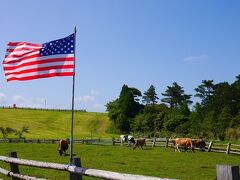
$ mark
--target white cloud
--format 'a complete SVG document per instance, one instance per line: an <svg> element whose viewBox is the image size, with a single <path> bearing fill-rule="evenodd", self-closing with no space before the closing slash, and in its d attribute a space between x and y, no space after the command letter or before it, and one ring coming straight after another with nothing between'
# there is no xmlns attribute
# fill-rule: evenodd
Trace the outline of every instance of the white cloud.
<svg viewBox="0 0 240 180"><path fill-rule="evenodd" d="M88 111L98 112L102 112L106 110L106 108L103 104L97 103L98 99L98 97L100 94L101 93L95 90L91 90L88 94L75 98L75 102L81 106L81 109L86 109Z"/></svg>
<svg viewBox="0 0 240 180"><path fill-rule="evenodd" d="M21 95L15 95L13 98L13 103L17 105L19 107L29 107L40 108L44 107L45 101L43 98L27 98Z"/></svg>
<svg viewBox="0 0 240 180"><path fill-rule="evenodd" d="M191 56L184 58L184 61L187 62L200 61L205 60L209 58L209 56L205 54L201 54L203 55L195 56Z"/></svg>
<svg viewBox="0 0 240 180"><path fill-rule="evenodd" d="M0 105L2 105L6 104L7 100L7 98L5 94L1 93L0 94Z"/></svg>
<svg viewBox="0 0 240 180"><path fill-rule="evenodd" d="M95 97L90 95L85 95L83 96L78 97L74 100L76 101L83 102L87 103L88 102L96 100L95 99Z"/></svg>
<svg viewBox="0 0 240 180"><path fill-rule="evenodd" d="M89 94L82 96L80 96L74 99L76 100L74 101L87 103L94 101L96 99L96 95L97 96L101 93L95 90L91 90Z"/></svg>

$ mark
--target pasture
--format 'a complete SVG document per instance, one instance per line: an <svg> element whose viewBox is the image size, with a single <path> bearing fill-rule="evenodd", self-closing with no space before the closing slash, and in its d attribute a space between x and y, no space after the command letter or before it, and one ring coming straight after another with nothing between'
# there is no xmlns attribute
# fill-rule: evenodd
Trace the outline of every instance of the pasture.
<svg viewBox="0 0 240 180"><path fill-rule="evenodd" d="M49 139L54 138L52 139L70 138L71 115L71 111L46 110L21 109L15 108L17 109L11 109L13 108L8 109L0 108L0 127L10 127L14 129L21 129L21 127L25 125L29 127L29 133L25 133L24 136L27 138L41 138L41 139L45 138ZM108 118L106 113L98 113L84 112L76 111L74 114L74 138L86 138L91 136L91 131L93 132L92 135L94 137L110 137L113 135L105 133L108 127L110 122ZM7 136L10 137L17 137L12 135Z"/></svg>
<svg viewBox="0 0 240 180"><path fill-rule="evenodd" d="M81 158L82 163L82 167L127 173L154 176L165 178L188 179L207 179L214 179L216 176L216 164L231 164L238 165L240 164L240 160L239 156L233 155L228 155L221 153L216 153L212 152L210 153L197 151L194 153L189 152L185 153L174 152L172 148L154 147L156 148L149 147L143 150L139 148L133 151L131 147L121 146L77 144L74 147L73 152L76 156ZM16 151L19 158L36 160L48 162L53 162L65 164L68 164L69 160L69 156L64 156L60 157L57 151L57 144L34 144L12 143L0 143L0 155L4 156L8 156L8 153L12 151ZM68 179L68 173L51 170L20 166L20 172L23 174L27 174L33 176L52 179ZM0 168L9 169L9 164L0 161ZM82 179L95 179L93 178L85 177ZM1 175L0 175L0 178L8 179ZM68 149L67 153L69 153Z"/></svg>

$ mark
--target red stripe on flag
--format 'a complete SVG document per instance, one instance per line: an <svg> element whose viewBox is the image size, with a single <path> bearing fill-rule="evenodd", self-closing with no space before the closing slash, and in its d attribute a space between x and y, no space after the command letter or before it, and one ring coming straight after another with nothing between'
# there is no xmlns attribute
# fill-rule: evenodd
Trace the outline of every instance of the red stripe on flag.
<svg viewBox="0 0 240 180"><path fill-rule="evenodd" d="M68 58L58 58L52 59L42 60L38 60L29 62L23 63L19 65L10 66L4 67L4 70L13 70L23 67L32 65L43 64L51 63L56 62L67 62L74 61L74 58L70 57L66 57Z"/></svg>
<svg viewBox="0 0 240 180"><path fill-rule="evenodd" d="M10 81L16 80L20 81L31 80L41 78L46 78L58 76L73 76L76 74L73 72L63 72L61 73L56 73L46 74L31 76L24 77L18 78L14 77L7 79L8 83Z"/></svg>

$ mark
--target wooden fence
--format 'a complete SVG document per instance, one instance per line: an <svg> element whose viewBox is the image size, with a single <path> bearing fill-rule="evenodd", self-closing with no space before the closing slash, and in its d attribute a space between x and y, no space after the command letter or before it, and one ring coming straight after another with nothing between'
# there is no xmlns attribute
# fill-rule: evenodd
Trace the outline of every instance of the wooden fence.
<svg viewBox="0 0 240 180"><path fill-rule="evenodd" d="M216 141L207 141L206 144L207 145L205 148L205 149L196 148L194 149L200 150L204 150L208 152L216 152L229 154L233 154L240 155L240 145L228 143L226 144L222 144ZM173 148L173 143L172 145L171 139L167 138L154 138L152 139L146 139L146 144L147 146L158 147L168 147ZM119 140L117 140L113 139L113 145L122 145ZM126 144L125 142L124 144Z"/></svg>
<svg viewBox="0 0 240 180"><path fill-rule="evenodd" d="M147 146L158 147L170 147L172 146L171 142L169 145L169 138L146 138L146 144ZM121 144L120 140L118 139L113 139L112 141L114 142L111 144L116 145L123 145L127 143L125 143Z"/></svg>
<svg viewBox="0 0 240 180"><path fill-rule="evenodd" d="M73 180L81 180L83 176L87 176L105 179L120 180L137 180L135 179L142 180L163 180L162 178L147 176L130 174L108 171L95 169L85 168L80 167L81 165L80 158L74 158L73 162L78 162L72 164L74 165L44 162L31 160L21 159L17 158L17 154L16 152L12 152L8 155L11 157L1 156L0 157L0 161L3 161L10 164L11 171L10 171L0 168L0 173L4 174L4 175L12 177L16 179L32 179L30 180L37 179L42 179L40 178L33 177L26 175L21 175L19 170L18 165L22 165L34 167L52 169L61 171L65 171L70 173L70 179ZM164 180L169 180L165 178L164 178Z"/></svg>
<svg viewBox="0 0 240 180"><path fill-rule="evenodd" d="M211 141L210 140L207 150L209 152L216 152L229 154L233 154L240 155L240 145L228 143L226 144L221 144L217 142Z"/></svg>
<svg viewBox="0 0 240 180"><path fill-rule="evenodd" d="M208 152L216 152L229 154L233 154L240 155L240 144L232 144L230 143L222 144L216 141L206 141L207 147L204 149ZM122 144L121 144L119 139L110 139L108 138L104 139L96 138L98 139L84 138L82 139L76 139L74 140L74 144L92 144L119 145L126 145L126 143ZM12 138L8 138L6 139L0 139L0 143L48 143L55 144L59 142L59 139L26 139ZM149 139L151 138L146 138L146 144L147 146L156 147L164 147L169 148L167 147L173 148L173 145L170 138L155 138ZM196 148L194 149L198 149L200 148Z"/></svg>

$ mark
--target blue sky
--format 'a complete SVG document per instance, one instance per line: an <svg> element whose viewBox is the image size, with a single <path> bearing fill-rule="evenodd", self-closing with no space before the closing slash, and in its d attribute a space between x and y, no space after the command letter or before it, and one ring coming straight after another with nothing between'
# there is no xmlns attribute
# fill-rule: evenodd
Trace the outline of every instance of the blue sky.
<svg viewBox="0 0 240 180"><path fill-rule="evenodd" d="M224 81L232 83L239 72L240 62L240 1L234 0L225 1L219 0L148 0L74 0L50 0L33 1L29 0L22 1L14 0L8 1L1 1L0 12L0 57L4 58L7 42L12 41L26 41L34 43L43 43L70 35L75 25L77 29L75 103L75 109L85 109L92 112L104 112L106 103L117 98L123 84L137 88L142 92L146 91L152 83L156 88L159 99L168 86L175 82L184 87L185 93L194 94L194 89L204 80L212 80L216 83ZM6 82L2 68L0 68L0 106L16 104L23 107L71 108L72 77L60 77L20 82L16 81Z"/></svg>

